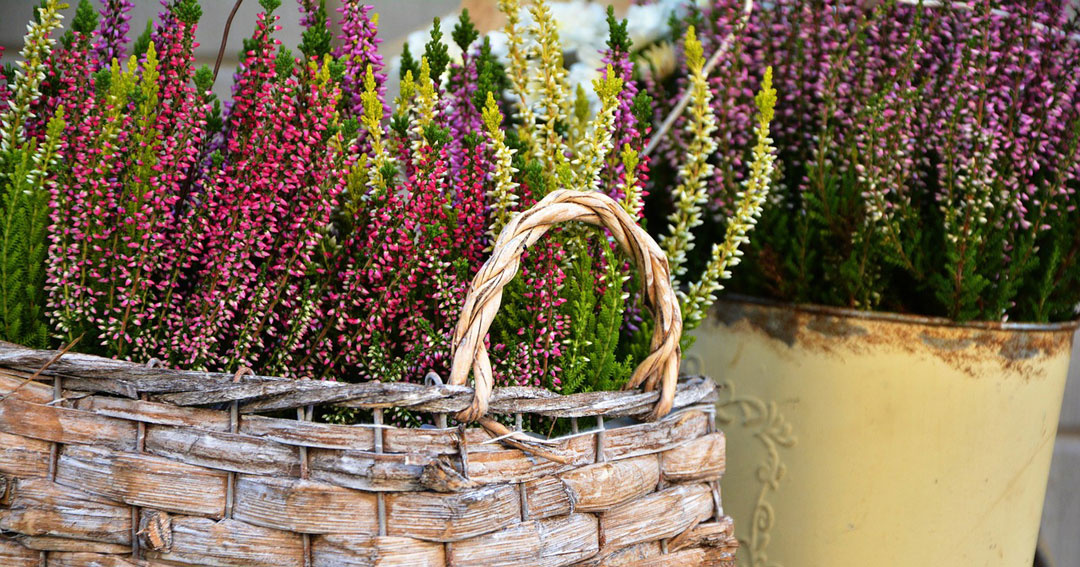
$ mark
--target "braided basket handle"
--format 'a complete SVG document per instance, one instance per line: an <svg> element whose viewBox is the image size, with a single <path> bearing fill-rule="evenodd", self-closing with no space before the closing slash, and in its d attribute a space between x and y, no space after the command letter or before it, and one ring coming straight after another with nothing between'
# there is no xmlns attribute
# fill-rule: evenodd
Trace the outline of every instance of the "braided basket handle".
<svg viewBox="0 0 1080 567"><path fill-rule="evenodd" d="M475 393L472 404L457 416L461 421L472 422L486 414L493 386L491 364L484 340L501 303L503 287L517 274L522 253L553 226L562 222L579 221L607 228L644 276L645 298L655 322L650 354L635 370L625 389L641 387L648 392L660 388L660 397L649 419L659 419L671 410L675 396L681 352L679 345L682 332L682 319L677 298L671 286L670 270L666 256L657 244L618 203L602 193L571 190L556 190L528 210L513 217L498 236L491 255L474 278L453 337L454 352L449 384L465 385L471 368L474 377Z"/></svg>

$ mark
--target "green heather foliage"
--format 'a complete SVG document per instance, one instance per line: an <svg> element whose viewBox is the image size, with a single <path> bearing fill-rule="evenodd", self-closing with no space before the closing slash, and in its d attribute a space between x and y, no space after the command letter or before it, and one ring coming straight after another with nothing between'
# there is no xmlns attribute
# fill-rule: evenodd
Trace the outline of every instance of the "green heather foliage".
<svg viewBox="0 0 1080 567"><path fill-rule="evenodd" d="M464 52L468 50L472 43L479 37L479 33L472 21L469 15L468 9L463 9L458 22L453 29L451 36L456 45Z"/></svg>
<svg viewBox="0 0 1080 567"><path fill-rule="evenodd" d="M400 65L400 79L404 80L406 74L411 73L413 77L419 77L419 64L412 55L409 44L405 43L402 50Z"/></svg>
<svg viewBox="0 0 1080 567"><path fill-rule="evenodd" d="M38 100L45 67L55 42L49 34L61 24L59 12L68 6L52 0L42 4L24 39L24 46L10 86L12 92L7 107L0 112L0 245L0 339L41 348L47 346L48 333L44 289L48 244L50 170L54 165L64 126L64 108L58 107L41 140L26 135L27 122L31 115L33 103ZM84 13L79 25L86 25Z"/></svg>
<svg viewBox="0 0 1080 567"><path fill-rule="evenodd" d="M71 46L74 40L76 31L88 37L98 26L98 13L91 4L89 0L80 0L77 6L75 16L73 19L71 28L63 36L60 43L66 48Z"/></svg>
<svg viewBox="0 0 1080 567"><path fill-rule="evenodd" d="M309 58L313 57L320 58L331 53L332 34L327 24L327 14L325 0L319 0L318 4L312 12L307 15L309 22L308 27L303 33L299 51ZM264 6L269 14L274 9ZM280 5L280 0L274 0L275 4Z"/></svg>
<svg viewBox="0 0 1080 567"><path fill-rule="evenodd" d="M44 311L45 302L44 285L47 256L47 236L49 196L47 182L48 170L54 165L57 148L64 126L64 116L62 106L50 122L43 143L32 139L13 152L3 156L5 171L0 223L0 324L0 339L38 348L47 347L48 328Z"/></svg>
<svg viewBox="0 0 1080 567"><path fill-rule="evenodd" d="M433 25L430 35L430 40L425 46L424 56L427 60L430 66L431 79L437 84L440 83L443 73L445 72L450 60L448 53L448 48L443 41L443 35L441 29L441 23L439 18L434 18ZM467 36L467 32L464 32L461 37Z"/></svg>
<svg viewBox="0 0 1080 567"><path fill-rule="evenodd" d="M625 280L622 261L609 246L601 244L599 258L604 266L602 280L594 281L596 254L589 250L571 250L572 260L564 295L568 300L571 328L570 339L565 347L562 383L562 392L567 394L580 392L614 390L624 384L632 372L634 360L627 356L617 360L623 314L628 296L622 291ZM571 241L571 246L580 247L582 240ZM602 284L607 287L600 294L596 284Z"/></svg>
<svg viewBox="0 0 1080 567"><path fill-rule="evenodd" d="M153 32L153 21L148 21L143 31L135 40L132 45L132 53L136 56L141 56L145 54L150 45Z"/></svg>

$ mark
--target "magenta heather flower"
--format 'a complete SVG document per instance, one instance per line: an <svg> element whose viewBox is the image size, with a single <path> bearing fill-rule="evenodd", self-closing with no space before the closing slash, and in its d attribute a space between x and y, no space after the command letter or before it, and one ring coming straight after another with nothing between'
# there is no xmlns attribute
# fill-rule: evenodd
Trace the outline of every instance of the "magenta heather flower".
<svg viewBox="0 0 1080 567"><path fill-rule="evenodd" d="M634 65L630 58L631 43L626 30L627 20L620 22L615 19L613 9L609 7L607 18L609 33L607 46L602 55L603 64L599 70L602 77L607 79L610 68L623 82L623 87L617 96L618 104L615 114L615 130L613 134L614 149L606 157L601 186L606 188L609 195L618 200L625 198L620 188L625 185L626 176L625 167L621 160L621 151L627 144L636 149L642 146L643 136L648 132L650 125L646 120L643 124L635 111L635 104L647 108L650 101L644 97L638 100L639 88L634 79ZM640 160L640 167L647 170L648 160L647 156ZM635 185L641 190L645 178L641 177ZM641 118L649 116L644 114Z"/></svg>
<svg viewBox="0 0 1080 567"><path fill-rule="evenodd" d="M448 90L444 99L445 111L450 131L451 171L456 175L462 166L463 155L466 150L464 144L465 136L483 132L484 126L479 110L475 108L473 100L477 87L476 56L470 56L468 51L462 51L462 64L450 63Z"/></svg>
<svg viewBox="0 0 1080 567"><path fill-rule="evenodd" d="M153 319L167 307L165 298L172 292L167 275L177 270L178 253L170 237L176 229L175 207L181 186L195 161L205 112L190 86L193 26L174 18L171 25L161 30L163 50L160 57L152 44L141 68L113 69L110 85L98 97L80 80L62 81L59 102L72 109L67 142L62 153L71 168L54 190L48 290L51 314L58 330L70 339L84 334L83 345L122 357L155 352ZM89 60L72 51L67 68L87 71Z"/></svg>
<svg viewBox="0 0 1080 567"><path fill-rule="evenodd" d="M10 96L10 89L5 75L0 72L0 105L7 106L7 102ZM2 59L4 51L4 47L0 46L0 59Z"/></svg>
<svg viewBox="0 0 1080 567"><path fill-rule="evenodd" d="M190 292L177 307L178 316L170 323L168 349L178 355L178 364L204 366L258 365L274 352L289 314L302 308L304 289L299 280L313 259L341 187L341 170L336 165L341 143L329 128L339 91L315 62L300 65L279 76L275 63L274 18L262 13L235 90L236 94L219 168L205 181L192 231L198 236L190 242L195 281Z"/></svg>
<svg viewBox="0 0 1080 567"><path fill-rule="evenodd" d="M447 375L451 346L448 342L471 277L480 264L486 244L485 181L488 165L483 147L468 149L460 176L449 176L447 148L436 150L426 143L419 146L414 160L410 143L398 143L398 156L404 161L416 161L416 170L395 187L369 192L356 212L355 227L335 251L321 286L325 290L319 312L325 314L298 351L310 353L299 364L301 371L317 376L347 376L351 379L418 380L431 371Z"/></svg>

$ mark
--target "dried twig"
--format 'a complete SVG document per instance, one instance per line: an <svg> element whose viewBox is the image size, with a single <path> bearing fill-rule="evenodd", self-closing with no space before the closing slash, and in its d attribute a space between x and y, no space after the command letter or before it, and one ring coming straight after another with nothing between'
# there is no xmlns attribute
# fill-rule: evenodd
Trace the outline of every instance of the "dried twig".
<svg viewBox="0 0 1080 567"><path fill-rule="evenodd" d="M40 376L45 370L73 348L85 335L81 335L65 346L64 346L49 360L37 371L32 375L25 379L17 386L2 396L0 396L0 402L12 395L23 387Z"/></svg>
<svg viewBox="0 0 1080 567"><path fill-rule="evenodd" d="M228 17L224 28L221 42L215 63L213 74L213 82L216 82L217 77L226 47L229 34L232 22L243 0L236 0L236 1Z"/></svg>

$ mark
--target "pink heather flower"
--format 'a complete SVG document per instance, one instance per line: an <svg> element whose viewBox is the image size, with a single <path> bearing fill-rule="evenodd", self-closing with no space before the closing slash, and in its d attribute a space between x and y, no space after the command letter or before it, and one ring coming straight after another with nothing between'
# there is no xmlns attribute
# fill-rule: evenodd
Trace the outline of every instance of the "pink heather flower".
<svg viewBox="0 0 1080 567"><path fill-rule="evenodd" d="M405 177L401 186L369 194L356 221L356 230L345 239L326 276L326 291L320 311L328 316L310 333L313 343L300 349L314 354L301 362L302 371L321 376L346 376L351 379L418 380L431 371L447 376L451 346L448 341L472 276L481 263L486 245L485 179L490 166L482 148L468 150L460 176L448 176L448 152L421 145L416 158L417 171ZM409 143L399 144L402 160L412 162Z"/></svg>
<svg viewBox="0 0 1080 567"><path fill-rule="evenodd" d="M0 104L3 108L7 108L7 102L10 95L10 88L4 76L0 73ZM4 51L4 47L0 46L0 59L2 59Z"/></svg>
<svg viewBox="0 0 1080 567"><path fill-rule="evenodd" d="M167 275L177 270L177 252L170 236L176 229L175 207L180 189L195 160L205 113L190 85L193 29L176 19L161 31L163 51L158 59L156 84L139 83L144 104L132 103L122 109L108 107L105 100L95 96L86 79L91 59L77 49L62 54L58 64L67 69L58 86L57 103L68 109L67 141L61 153L71 169L54 188L48 289L50 312L60 331L72 337L86 332L83 345L119 356L145 355L155 350L152 320L166 307L164 298L172 292Z"/></svg>

